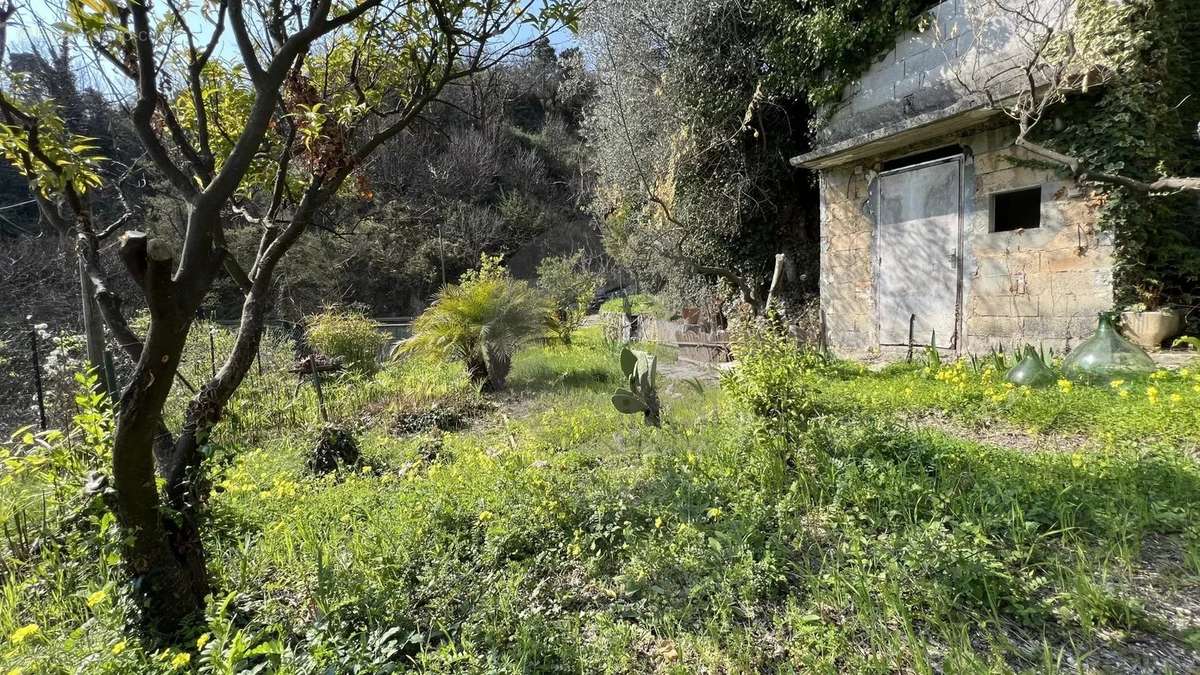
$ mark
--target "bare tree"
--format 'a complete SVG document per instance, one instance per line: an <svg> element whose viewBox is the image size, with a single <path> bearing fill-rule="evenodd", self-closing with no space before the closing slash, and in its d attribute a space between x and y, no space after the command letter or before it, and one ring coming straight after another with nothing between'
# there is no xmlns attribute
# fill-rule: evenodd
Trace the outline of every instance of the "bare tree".
<svg viewBox="0 0 1200 675"><path fill-rule="evenodd" d="M219 1L202 13L174 0L156 6L135 0L100 3L69 0L61 18L136 94L129 115L149 161L187 208L181 248L132 230L120 236L120 256L149 308L150 324L145 336L135 334L122 314L119 299L104 288L98 241L123 227L120 221L98 229L82 196L90 181L85 146L75 145L46 108L29 108L11 86L0 99L14 161L37 185L40 204L61 196L109 331L137 364L119 403L112 464L117 517L125 532L123 563L148 620L170 631L201 610L209 588L198 517L209 488L203 469L208 437L251 366L269 313L275 272L292 247L376 150L408 128L450 83L487 70L547 34L575 21L577 9L571 0L316 0L306 3ZM197 308L221 271L233 278L245 297L234 347L215 375L195 392L178 433L167 432L162 415ZM227 249L226 229L234 219L248 220L261 231L252 264L244 269ZM156 484L156 468L166 485L161 497Z"/></svg>
<svg viewBox="0 0 1200 675"><path fill-rule="evenodd" d="M1163 176L1151 181L1099 171L1080 160L1031 141L1029 136L1053 107L1066 101L1070 95L1113 84L1118 73L1126 66L1130 50L1123 43L1122 12L1130 10L1119 3L1104 3L1088 8L1079 0L966 0L965 13L971 25L973 49L951 60L950 74L963 95L976 97L992 108L1007 114L1019 128L1015 144L1066 168L1080 181L1116 185L1144 193L1172 193L1182 191L1200 191L1200 177Z"/></svg>

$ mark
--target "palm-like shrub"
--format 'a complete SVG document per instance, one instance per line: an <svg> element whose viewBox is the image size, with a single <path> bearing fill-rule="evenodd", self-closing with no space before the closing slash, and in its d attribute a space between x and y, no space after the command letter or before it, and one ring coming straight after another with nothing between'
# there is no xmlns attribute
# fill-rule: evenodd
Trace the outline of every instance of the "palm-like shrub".
<svg viewBox="0 0 1200 675"><path fill-rule="evenodd" d="M587 314L588 308L604 281L602 276L587 269L583 259L583 251L578 251L575 255L545 258L537 268L537 286L547 297L550 304L546 318L546 326L564 344L570 344L572 335L579 327Z"/></svg>
<svg viewBox="0 0 1200 675"><path fill-rule="evenodd" d="M403 345L406 351L427 351L463 361L473 381L483 383L485 388L492 390L503 388L510 369L513 354L526 339L541 332L546 309L543 297L523 281L514 280L492 260L485 261L482 271L465 274L459 285L449 284L439 292L431 306L414 321L412 337Z"/></svg>
<svg viewBox="0 0 1200 675"><path fill-rule="evenodd" d="M378 324L361 313L348 310L331 309L307 318L306 337L314 349L327 356L338 359L348 370L370 375L377 370L377 357L387 342L387 335L382 332Z"/></svg>

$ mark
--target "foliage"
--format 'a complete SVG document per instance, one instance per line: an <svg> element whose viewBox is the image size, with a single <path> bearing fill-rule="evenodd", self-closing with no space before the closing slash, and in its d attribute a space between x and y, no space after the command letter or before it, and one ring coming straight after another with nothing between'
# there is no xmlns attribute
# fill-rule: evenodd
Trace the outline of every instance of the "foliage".
<svg viewBox="0 0 1200 675"><path fill-rule="evenodd" d="M343 309L331 309L311 316L306 321L306 339L312 347L322 354L337 359L352 371L369 375L377 371L379 355L387 344L388 338L375 322L360 312Z"/></svg>
<svg viewBox="0 0 1200 675"><path fill-rule="evenodd" d="M550 310L547 316L548 327L564 344L570 344L572 334L579 328L603 282L603 276L586 268L582 250L570 256L549 257L542 260L537 267L537 287L549 300Z"/></svg>
<svg viewBox="0 0 1200 675"><path fill-rule="evenodd" d="M617 390L613 395L611 401L614 407L622 414L633 414L642 413L646 425L656 427L661 426L661 407L657 387L657 357L645 352L624 347L621 352L620 359L622 373L626 379L626 386Z"/></svg>
<svg viewBox="0 0 1200 675"><path fill-rule="evenodd" d="M1141 380L1116 380L1107 386L1095 387L1076 384L1060 377L1055 386L1037 390L1003 381L1005 368L987 360L975 363L962 359L944 363L893 364L879 373L863 373L854 379L824 378L819 381L823 402L838 412L857 410L875 414L893 413L906 416L949 415L967 424L1007 424L1027 433L1067 435L1085 433L1103 436L1104 442L1118 445L1153 439L1166 443L1193 443L1200 438L1200 409L1192 403L1200 399L1200 374L1194 366L1173 371L1160 370Z"/></svg>
<svg viewBox="0 0 1200 675"><path fill-rule="evenodd" d="M800 347L795 341L771 324L747 323L735 327L731 348L738 367L726 375L722 383L731 398L752 411L758 418L773 420L789 433L804 429L827 413L816 392L818 386L817 373L836 371L836 365L823 355Z"/></svg>
<svg viewBox="0 0 1200 675"><path fill-rule="evenodd" d="M694 3L681 0L659 0L651 3L611 0L594 4L584 18L583 39L602 76L597 101L584 127L600 174L592 209L601 220L606 250L637 277L644 288L690 297L718 285L713 275L699 274L697 264L729 269L764 296L774 257L782 246L804 273L815 265L816 201L815 183L779 160L803 152L808 115L807 104L799 100L768 100L760 87L763 64L757 42L764 28L737 2ZM790 290L799 296L812 287L797 283ZM722 296L733 290L721 285Z"/></svg>
<svg viewBox="0 0 1200 675"><path fill-rule="evenodd" d="M318 441L306 463L308 470L317 475L324 475L334 472L340 467L348 467L352 469L360 465L360 452L352 433L344 429L328 426L322 430Z"/></svg>
<svg viewBox="0 0 1200 675"><path fill-rule="evenodd" d="M796 267L783 298L798 302L816 290L819 224L817 185L811 174L788 167L786 160L810 149L812 132L846 84L862 73L901 32L915 26L932 3L921 0L798 2L787 0L692 2L685 0L607 0L593 4L583 21L583 38L601 73L602 86L585 130L595 152L599 179L593 209L601 219L607 250L651 289L667 288L692 303L716 289L727 298L733 290L697 264L731 270L761 297L765 297L776 254L785 253Z"/></svg>
<svg viewBox="0 0 1200 675"><path fill-rule="evenodd" d="M632 422L607 405L612 388L623 381L614 353L586 328L572 346L532 345L515 356L510 383L530 396L479 426L396 438L387 428L367 428L361 436L363 463L323 478L309 475L303 465L319 428L268 416L255 419L254 443L223 455L212 500L211 563L226 594L210 599L204 621L180 644L155 646L125 631L129 607L113 580L111 532L91 515L77 535L66 535L69 519L51 518L42 556L0 581L0 639L5 640L5 666L32 672L262 672L507 671L853 672L883 670L1056 673L1066 661L1101 669L1132 663L1127 650L1150 643L1164 646L1161 658L1184 673L1196 654L1166 623L1173 597L1188 594L1200 569L1200 471L1183 448L1200 440L1194 405L1170 406L1169 394L1189 391L1197 373L1178 371L1129 388L1134 395L1083 387L1007 393L1005 405L994 405L982 392L1004 388L993 363L901 364L875 374L769 340L785 372L772 374L761 357L739 385L748 391L772 391L797 373L826 412L803 433L775 415L761 418L719 390L662 387L673 409L671 426L659 429ZM390 365L366 385L332 382L330 399L354 402L347 418L375 417L381 406L419 407L455 398L471 388L460 369L417 358ZM1035 412L1061 406L1060 426L1037 427L1030 437L1053 443L1066 430L1081 436L1069 448L1012 448L977 440L971 419L1026 428ZM75 496L80 476L74 468L55 477L24 474L0 488L36 495L55 479ZM314 417L315 399L286 388L256 396L266 410L293 403ZM922 426L917 415L936 411L965 426ZM1156 406L1142 392L1153 383L1162 390ZM354 401L342 391L363 388L368 397Z"/></svg>
<svg viewBox="0 0 1200 675"><path fill-rule="evenodd" d="M1121 64L1102 89L1074 97L1056 112L1063 123L1058 131L1047 126L1036 131L1041 141L1080 160L1097 171L1153 179L1163 175L1200 175L1200 140L1196 135L1196 120L1200 118L1200 102L1192 95L1200 63L1200 51L1192 38L1200 26L1200 9L1192 2L1173 0L1141 0L1123 4L1080 2L1093 13L1117 13L1118 32L1107 29L1114 22L1102 21L1090 36L1086 31L1094 26L1085 23L1083 38L1107 53L1107 59ZM1148 195L1120 187L1099 187L1093 202L1098 207L1101 227L1114 235L1116 251L1114 272L1118 306L1128 306L1140 301L1151 283L1169 304L1196 305L1200 286L1200 217L1189 195Z"/></svg>
<svg viewBox="0 0 1200 675"><path fill-rule="evenodd" d="M542 297L525 282L513 279L500 264L499 258L483 255L479 268L465 273L458 284L449 284L438 293L432 305L414 321L412 338L404 343L404 350L434 353L464 362L472 379L494 389L503 388L514 352L528 339L541 331L546 308Z"/></svg>
<svg viewBox="0 0 1200 675"><path fill-rule="evenodd" d="M69 189L80 196L101 185L100 164L106 159L97 153L96 139L76 135L67 127L55 102L50 100L27 102L21 100L29 96L28 78L19 73L10 73L7 82L0 82L7 94L3 103L25 119L18 119L6 109L0 128L0 154L23 176L32 182L41 198L55 199Z"/></svg>
<svg viewBox="0 0 1200 675"><path fill-rule="evenodd" d="M624 314L626 300L628 300L631 313L635 315L646 315L661 318L667 318L667 313L655 296L647 294L634 294L627 296L619 296L611 298L601 304L600 312L610 314Z"/></svg>
<svg viewBox="0 0 1200 675"><path fill-rule="evenodd" d="M936 0L885 0L881 2L864 2L860 0L803 0L799 2L784 0L755 0L751 5L755 20L761 23L761 47L772 91L785 95L806 97L814 108L837 104L844 89L868 68L879 55L889 50L900 33L918 28L927 17L925 12L937 4Z"/></svg>

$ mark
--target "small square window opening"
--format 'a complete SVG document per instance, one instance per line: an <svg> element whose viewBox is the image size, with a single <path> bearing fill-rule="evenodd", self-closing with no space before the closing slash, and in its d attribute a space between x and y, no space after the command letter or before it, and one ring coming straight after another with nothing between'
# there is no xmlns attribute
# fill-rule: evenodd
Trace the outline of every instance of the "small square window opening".
<svg viewBox="0 0 1200 675"><path fill-rule="evenodd" d="M1041 223L1041 186L995 194L991 197L992 232L1005 232L1018 230L1039 228Z"/></svg>

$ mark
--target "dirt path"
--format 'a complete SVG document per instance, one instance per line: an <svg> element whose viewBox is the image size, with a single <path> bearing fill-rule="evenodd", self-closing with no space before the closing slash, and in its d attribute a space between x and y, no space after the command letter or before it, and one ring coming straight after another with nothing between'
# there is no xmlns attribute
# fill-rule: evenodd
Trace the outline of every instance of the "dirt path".
<svg viewBox="0 0 1200 675"><path fill-rule="evenodd" d="M670 381L699 380L706 385L719 383L720 376L723 371L722 366L731 364L721 364L705 363L683 360L679 360L673 363L660 363L658 370L663 377Z"/></svg>
<svg viewBox="0 0 1200 675"><path fill-rule="evenodd" d="M1013 449L1025 452L1073 452L1086 446L1091 442L1087 436L1079 434L1034 434L1014 425L998 420L979 425L969 425L939 411L930 411L905 416L901 421L915 428L929 428L956 437L984 444Z"/></svg>

